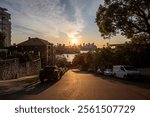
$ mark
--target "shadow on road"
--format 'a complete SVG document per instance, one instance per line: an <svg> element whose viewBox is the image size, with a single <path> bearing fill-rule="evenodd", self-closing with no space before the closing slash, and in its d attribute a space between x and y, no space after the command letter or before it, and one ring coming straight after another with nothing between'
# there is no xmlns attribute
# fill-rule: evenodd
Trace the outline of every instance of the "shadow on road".
<svg viewBox="0 0 150 117"><path fill-rule="evenodd" d="M82 74L90 74L94 72L89 72L82 70L78 70L74 69L76 70L72 70L72 72Z"/></svg>
<svg viewBox="0 0 150 117"><path fill-rule="evenodd" d="M110 77L102 75L100 75L94 72L90 72L77 70L71 70L74 72L80 74L91 74L95 76L104 80L108 80L107 81L115 83L118 82L129 85L134 85L142 88L149 89L150 89L150 79L149 81L150 78L145 77L141 77L139 80L135 79L127 80L119 78L111 77L113 76Z"/></svg>
<svg viewBox="0 0 150 117"><path fill-rule="evenodd" d="M48 82L41 83L35 84L37 85L30 86L25 89L22 91L21 91L23 94L34 95L38 94L49 88L57 82L52 81L54 82L52 82L46 81Z"/></svg>
<svg viewBox="0 0 150 117"><path fill-rule="evenodd" d="M129 85L133 85L139 87L147 89L150 89L150 81L147 79L143 77L142 77L139 79L132 79L124 80L126 79L116 78L111 76L111 77L104 76L102 75L95 74L93 75L98 76L104 80L108 80L108 81L116 83L114 82L118 82Z"/></svg>
<svg viewBox="0 0 150 117"><path fill-rule="evenodd" d="M30 86L25 87L23 90L10 94L5 95L1 96L0 97L1 100L18 99L20 98L18 97L21 97L23 95L36 95L40 93L49 88L57 82L52 81L54 82L50 81L52 82L49 81L47 81L43 83L37 83Z"/></svg>

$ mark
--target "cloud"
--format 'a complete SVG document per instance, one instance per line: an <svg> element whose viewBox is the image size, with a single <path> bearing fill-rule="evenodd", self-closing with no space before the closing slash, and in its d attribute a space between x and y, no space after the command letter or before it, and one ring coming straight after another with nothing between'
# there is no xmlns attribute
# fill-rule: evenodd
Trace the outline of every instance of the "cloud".
<svg viewBox="0 0 150 117"><path fill-rule="evenodd" d="M25 32L29 35L33 35L38 36L36 35L41 35L41 37L52 38L52 37L57 38L62 38L60 37L62 33L70 38L79 38L81 37L80 33L82 32L85 25L81 14L81 10L77 7L72 4L72 0L4 0L0 2L4 7L8 8L11 13L12 19L12 29L14 35L18 33L19 32Z"/></svg>
<svg viewBox="0 0 150 117"><path fill-rule="evenodd" d="M30 28L19 25L15 25L14 27L16 30L17 31L28 34L29 33L33 35L40 35L38 36L42 35L42 33L36 30L30 29Z"/></svg>

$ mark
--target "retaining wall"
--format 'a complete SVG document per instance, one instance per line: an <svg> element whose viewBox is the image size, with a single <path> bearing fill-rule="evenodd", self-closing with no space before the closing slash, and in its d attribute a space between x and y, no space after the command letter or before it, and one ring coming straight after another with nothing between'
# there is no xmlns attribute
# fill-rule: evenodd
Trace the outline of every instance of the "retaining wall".
<svg viewBox="0 0 150 117"><path fill-rule="evenodd" d="M0 80L5 80L14 79L25 76L38 74L41 68L41 61L40 59L25 63L21 64L20 64L18 59L8 59L10 60L5 60L0 62Z"/></svg>

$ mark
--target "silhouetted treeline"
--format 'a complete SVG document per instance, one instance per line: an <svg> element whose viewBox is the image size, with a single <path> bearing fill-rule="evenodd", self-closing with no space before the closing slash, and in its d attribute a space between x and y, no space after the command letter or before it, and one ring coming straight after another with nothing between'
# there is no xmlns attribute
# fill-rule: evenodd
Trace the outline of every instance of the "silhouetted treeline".
<svg viewBox="0 0 150 117"><path fill-rule="evenodd" d="M93 51L98 48L97 47L94 43L82 43L84 44L80 44L78 47L81 49L79 50L86 51Z"/></svg>
<svg viewBox="0 0 150 117"><path fill-rule="evenodd" d="M150 44L146 44L128 43L124 43L126 44L119 46L114 47L116 48L112 48L109 46L99 49L98 48L95 52L91 52L77 55L74 59L73 61L73 65L76 66L80 67L82 69L87 70L93 68L91 69L96 69L99 67L103 70L107 68L112 68L113 65L131 65L140 68L150 67Z"/></svg>

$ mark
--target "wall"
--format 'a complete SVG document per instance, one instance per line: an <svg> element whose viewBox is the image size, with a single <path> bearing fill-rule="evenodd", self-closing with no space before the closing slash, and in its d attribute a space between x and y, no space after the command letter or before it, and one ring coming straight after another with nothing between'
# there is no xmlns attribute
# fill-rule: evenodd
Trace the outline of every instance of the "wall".
<svg viewBox="0 0 150 117"><path fill-rule="evenodd" d="M15 78L18 71L19 61L18 59L12 59L10 60L5 60L0 62L0 80L13 79Z"/></svg>
<svg viewBox="0 0 150 117"><path fill-rule="evenodd" d="M33 75L38 74L41 69L41 63L40 59L36 60L35 60L31 62L29 62L22 64L19 65L19 71L18 69L19 73L19 77L27 76L28 75Z"/></svg>
<svg viewBox="0 0 150 117"><path fill-rule="evenodd" d="M0 64L0 80L16 79L17 78L29 75L33 75L38 74L41 68L41 63L40 59L32 61L33 62L29 62L22 64L20 64L18 59L8 59L10 60L1 61Z"/></svg>

